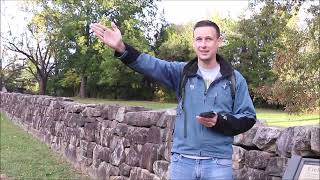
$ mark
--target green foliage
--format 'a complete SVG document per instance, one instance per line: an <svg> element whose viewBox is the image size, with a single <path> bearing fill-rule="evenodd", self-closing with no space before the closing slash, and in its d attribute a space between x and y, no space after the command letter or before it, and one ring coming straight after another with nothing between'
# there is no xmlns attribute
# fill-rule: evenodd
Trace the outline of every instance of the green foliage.
<svg viewBox="0 0 320 180"><path fill-rule="evenodd" d="M254 97L255 103L259 102L262 99L261 94L256 92L256 89L267 84L271 84L276 80L276 76L272 70L272 66L275 59L276 50L282 47L280 39L285 29L290 16L285 7L280 4L278 5L271 2L267 1L260 11L253 13L252 17L248 18L243 18L237 23L230 21L226 21L227 29L232 29L232 31L227 31L226 44L221 49L222 54L228 59L230 60L234 67L242 73L248 82L250 92Z"/></svg>
<svg viewBox="0 0 320 180"><path fill-rule="evenodd" d="M76 1L69 0L67 1L54 1L50 6L46 4L42 3L44 9L43 14L52 13L56 14L55 21L51 21L49 17L46 22L58 31L56 38L58 42L56 46L60 49L57 52L57 57L63 64L63 66L59 66L55 74L57 78L53 82L52 87L59 87L56 85L68 79L62 76L69 76L69 68L74 72L72 76L77 75L80 79L81 85L70 82L74 90L80 90L79 96L83 97L89 95L103 95L94 90L99 89L106 90L112 93L118 87L122 87L123 91L127 91L132 87L139 83L139 88L144 87L139 80L129 83L125 78L130 79L134 74L133 72L123 73L122 70L128 71L117 62L103 62L113 59L113 53L108 52L109 50L94 36L90 29L90 24L98 22L108 24L112 21L116 23L120 29L123 35L123 39L128 43L136 47L143 52L151 52L148 48L149 44L142 30L150 28L146 28L153 20L154 16L149 16L152 18L143 18L148 14L155 14L157 7L154 0L145 1L139 0L131 0L121 1L116 0L106 1L92 1L88 0ZM111 74L114 79L104 78L104 76L108 76ZM67 86L60 84L65 88ZM77 94L75 91L73 94ZM118 69L113 69L115 67Z"/></svg>
<svg viewBox="0 0 320 180"><path fill-rule="evenodd" d="M156 51L156 57L169 61L178 61L185 62L190 60L196 57L192 47L193 27L191 23L185 25L176 25L172 24L165 29L163 33L162 42L159 46ZM155 99L160 101L175 102L176 98L175 92L173 92L165 87L160 85L156 85L155 95Z"/></svg>
<svg viewBox="0 0 320 180"><path fill-rule="evenodd" d="M164 41L161 45L156 52L156 56L162 59L166 59L170 61L188 61L194 58L195 54L192 47L192 39L193 29L192 24L188 24L183 26L182 25L176 26L178 25L172 25L167 28L164 35Z"/></svg>
<svg viewBox="0 0 320 180"><path fill-rule="evenodd" d="M64 75L64 76L59 82L59 84L63 87L68 88L72 87L70 88L76 89L80 84L80 80L79 76L75 73L75 70L71 69L69 69Z"/></svg>
<svg viewBox="0 0 320 180"><path fill-rule="evenodd" d="M176 96L175 92L174 92L171 90L165 87L160 85L160 86L156 88L155 93L155 100L156 100L160 102L176 102Z"/></svg>
<svg viewBox="0 0 320 180"><path fill-rule="evenodd" d="M303 29L298 26L299 20L296 15L291 16L286 23L286 25L279 34L278 41L279 46L277 46L274 55L274 60L271 64L271 71L275 77L272 83L266 83L262 86L256 87L255 92L265 99L268 103L275 104L279 104L285 107L285 110L291 113L299 113L307 111L318 111L320 102L319 73L320 65L319 52L319 28L314 28L319 26L319 6L312 6L308 9L314 17L307 19L307 26ZM292 13L296 12L300 8L295 8Z"/></svg>
<svg viewBox="0 0 320 180"><path fill-rule="evenodd" d="M119 60L114 57L114 52L111 50L106 48L102 50L102 58L103 60L100 66L101 72L97 81L98 85L107 87L104 89L108 91L108 95L100 95L100 97L125 98L132 99L152 99L153 95L153 91L152 83L143 76L127 67ZM142 52L152 54L148 42L141 31L134 27L138 24L138 20L130 19L132 20L125 20L120 28L121 32L123 33L123 37L124 41Z"/></svg>
<svg viewBox="0 0 320 180"><path fill-rule="evenodd" d="M104 59L106 60L101 64L101 68L105 70L101 73L99 84L109 88L108 89L109 95L103 97L115 98L115 99L119 98L136 99L152 99L153 93L153 88L146 85L144 83L145 80L143 76L124 65L120 60L113 58L108 59Z"/></svg>
<svg viewBox="0 0 320 180"><path fill-rule="evenodd" d="M320 88L319 84L320 78L319 70L320 68L319 47L315 42L314 35L320 32L312 27L315 26L319 26L319 17L315 16L310 22L309 28L304 31L298 30L294 26L290 29L287 30L285 38L283 38L284 49L278 49L277 55L273 67L273 71L278 77L274 84L258 89L258 91L271 103L284 105L287 111L292 112L317 111L319 110L320 98Z"/></svg>
<svg viewBox="0 0 320 180"><path fill-rule="evenodd" d="M272 66L275 56L276 49L280 47L279 36L280 38L282 33L286 28L286 24L289 18L289 16L286 11L285 11L271 3L267 3L262 9L260 13L255 15L250 19L242 19L239 23L239 36L235 38L235 41L239 41L240 45L237 49L234 49L234 57L232 62L234 63L236 68L241 71L247 80L250 85L250 89L253 89L263 85L274 81L274 75L271 70Z"/></svg>
<svg viewBox="0 0 320 180"><path fill-rule="evenodd" d="M230 59L235 68L243 74L248 82L251 93L254 97L255 104L264 103L268 103L277 106L283 106L287 111L299 113L306 110L313 111L317 110L319 106L319 58L319 16L316 15L319 13L319 6L311 6L308 12L312 12L315 18L309 18L305 32L298 30L298 18L297 14L303 2L286 2L276 3L272 1L263 1L264 5L249 18L243 18L236 24L235 29L231 27L236 33L229 32L226 37L227 43L221 48L220 52L228 59ZM253 3L251 8L253 9L261 3Z"/></svg>
<svg viewBox="0 0 320 180"><path fill-rule="evenodd" d="M36 94L38 93L40 88L39 89L39 84L36 78L28 71L24 69L23 71L22 69L21 76L15 80L20 84L20 85L23 89L23 93L27 93ZM30 68L34 67L33 65L29 65Z"/></svg>
<svg viewBox="0 0 320 180"><path fill-rule="evenodd" d="M3 85L6 87L7 91L12 92L28 93L35 94L39 91L39 86L37 86L37 81L33 75L26 69L25 65L19 63L18 64L16 55L13 57L7 56L7 58L14 58L9 60L8 59L9 63L7 65L0 69L0 74L2 82L3 80ZM35 72L35 67L29 60L27 63L27 67L33 69Z"/></svg>
<svg viewBox="0 0 320 180"><path fill-rule="evenodd" d="M1 65L2 63L4 64L6 63L8 64L2 67L2 65L0 68L1 87L0 87L1 89L3 85L9 92L15 91L18 91L18 88L22 88L24 87L19 87L18 84L17 80L21 77L21 75L23 68L20 64L15 62L16 61L16 57L10 57L6 56L7 60L5 60L1 61ZM5 51L1 52L4 53L5 53Z"/></svg>

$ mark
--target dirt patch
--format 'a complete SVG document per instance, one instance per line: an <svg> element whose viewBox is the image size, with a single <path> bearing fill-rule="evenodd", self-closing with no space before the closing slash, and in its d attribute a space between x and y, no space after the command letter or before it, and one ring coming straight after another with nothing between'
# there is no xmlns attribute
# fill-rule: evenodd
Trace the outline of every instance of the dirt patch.
<svg viewBox="0 0 320 180"><path fill-rule="evenodd" d="M10 177L6 176L8 175L2 174L0 176L0 180L14 180L14 178Z"/></svg>

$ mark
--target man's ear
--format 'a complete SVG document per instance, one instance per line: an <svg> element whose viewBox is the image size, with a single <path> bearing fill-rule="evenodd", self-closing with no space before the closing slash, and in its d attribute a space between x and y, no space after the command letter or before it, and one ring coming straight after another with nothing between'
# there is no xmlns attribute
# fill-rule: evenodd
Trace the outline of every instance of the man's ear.
<svg viewBox="0 0 320 180"><path fill-rule="evenodd" d="M225 44L224 37L222 36L221 35L218 39L218 43L219 47L223 47Z"/></svg>

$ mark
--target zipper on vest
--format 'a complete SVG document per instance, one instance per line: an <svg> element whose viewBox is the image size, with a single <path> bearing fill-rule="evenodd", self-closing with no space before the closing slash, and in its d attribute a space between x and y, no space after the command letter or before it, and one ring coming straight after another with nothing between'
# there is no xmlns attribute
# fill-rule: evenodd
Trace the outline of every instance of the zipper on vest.
<svg viewBox="0 0 320 180"><path fill-rule="evenodd" d="M204 78L203 80L203 76L202 78L204 86L204 97L203 101L205 105L206 101L206 98L208 90L211 84L210 84L208 88L206 88L206 84Z"/></svg>
<svg viewBox="0 0 320 180"><path fill-rule="evenodd" d="M181 98L182 102L181 105L181 109L183 114L184 124L184 138L187 138L187 117L186 112L184 108L185 93L184 91L186 90L184 88L183 91L181 93L182 97L181 95L182 100Z"/></svg>
<svg viewBox="0 0 320 180"><path fill-rule="evenodd" d="M206 86L205 79L204 81L203 77L201 77L204 85L204 93L203 102L205 107L207 96L206 98L208 90ZM201 125L200 128L200 133L203 138L204 136L204 127L205 129L204 125ZM201 146L201 144L199 144L199 149ZM200 152L200 157L201 155L201 150Z"/></svg>

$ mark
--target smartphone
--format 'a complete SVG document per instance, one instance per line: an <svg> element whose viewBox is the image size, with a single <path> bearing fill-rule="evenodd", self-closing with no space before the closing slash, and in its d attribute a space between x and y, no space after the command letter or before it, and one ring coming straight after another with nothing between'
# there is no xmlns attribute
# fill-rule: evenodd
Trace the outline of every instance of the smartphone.
<svg viewBox="0 0 320 180"><path fill-rule="evenodd" d="M203 112L199 114L200 117L211 118L212 118L217 115L216 114L216 113L212 111L208 111L210 112Z"/></svg>

